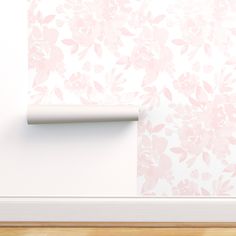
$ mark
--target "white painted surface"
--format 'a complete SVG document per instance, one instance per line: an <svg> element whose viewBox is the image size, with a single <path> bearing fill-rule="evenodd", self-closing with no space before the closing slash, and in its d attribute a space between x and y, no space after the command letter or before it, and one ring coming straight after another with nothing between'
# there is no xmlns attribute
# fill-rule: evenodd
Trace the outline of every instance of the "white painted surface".
<svg viewBox="0 0 236 236"><path fill-rule="evenodd" d="M206 198L196 199L198 198L161 198L157 199L153 198L73 198L67 199L63 198L51 199L34 199L0 199L0 221L42 221L46 222L55 221L61 222L65 221L96 222L236 222L236 199L229 198L225 199L213 198L212 199Z"/></svg>
<svg viewBox="0 0 236 236"><path fill-rule="evenodd" d="M0 18L1 35L0 40L0 75L0 108L1 112L0 119L0 196L134 196L136 192L137 127L137 122L128 122L70 125L58 125L28 126L26 122L28 76L27 71L27 15L26 0L9 0L1 3Z"/></svg>
<svg viewBox="0 0 236 236"><path fill-rule="evenodd" d="M79 125L59 125L27 126L23 120L16 119L9 122L2 122L0 127L1 131L0 138L1 145L0 152L0 172L2 177L0 179L0 196L134 196L136 192L136 123L89 124Z"/></svg>

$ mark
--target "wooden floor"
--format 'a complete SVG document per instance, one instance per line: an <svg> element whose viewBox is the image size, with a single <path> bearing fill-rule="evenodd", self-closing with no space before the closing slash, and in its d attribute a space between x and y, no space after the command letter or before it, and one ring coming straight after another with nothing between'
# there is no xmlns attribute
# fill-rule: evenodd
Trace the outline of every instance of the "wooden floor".
<svg viewBox="0 0 236 236"><path fill-rule="evenodd" d="M2 227L0 230L0 236L155 236L215 236L236 236L236 228L126 228L118 227L112 228L79 228L74 227L68 228L53 227L49 228L45 227L39 228L34 227L30 228L24 227Z"/></svg>

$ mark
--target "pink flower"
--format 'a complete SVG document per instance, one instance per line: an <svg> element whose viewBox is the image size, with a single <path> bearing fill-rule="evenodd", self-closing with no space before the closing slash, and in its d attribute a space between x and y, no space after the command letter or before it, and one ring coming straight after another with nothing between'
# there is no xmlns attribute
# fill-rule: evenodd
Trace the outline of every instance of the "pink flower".
<svg viewBox="0 0 236 236"><path fill-rule="evenodd" d="M89 79L86 75L79 73L75 74L73 74L69 79L65 81L65 87L69 90L76 93L79 92L87 92L89 89Z"/></svg>
<svg viewBox="0 0 236 236"><path fill-rule="evenodd" d="M141 161L143 166L140 174L144 174L145 180L142 190L143 194L149 194L152 189L158 184L159 179L163 178L167 180L171 178L171 168L172 166L171 159L164 153L167 147L168 143L166 139L164 138L153 135L151 140L150 141L148 137L144 136L143 135L144 141L143 139L145 148L144 147L141 153L142 157Z"/></svg>
<svg viewBox="0 0 236 236"><path fill-rule="evenodd" d="M166 46L168 37L168 33L165 29L152 27L143 27L143 30L137 38L137 46L133 49L131 57L129 62L136 68L145 70L146 74L144 78L143 85L144 86L152 82L157 79L158 74L163 71L171 72L173 67L172 60L172 53L168 47Z"/></svg>
<svg viewBox="0 0 236 236"><path fill-rule="evenodd" d="M235 122L234 118L236 113L236 109L234 107L229 101L231 101L231 96L225 96L217 95L211 99L214 101L207 101L205 98L205 102L201 107L197 106L183 106L177 105L175 108L176 113L174 117L179 120L175 122L178 126L178 133L182 148L189 153L197 156L201 153L207 150L214 154L218 158L224 158L230 155L231 151L230 147L233 143L231 138L235 131ZM179 121L182 125L177 124Z"/></svg>
<svg viewBox="0 0 236 236"><path fill-rule="evenodd" d="M85 47L89 47L89 46L93 45L99 33L99 24L95 21L91 15L82 13L82 14L76 16L71 22L71 27L72 37L74 41L81 45Z"/></svg>
<svg viewBox="0 0 236 236"><path fill-rule="evenodd" d="M29 68L36 70L36 75L34 81L34 85L41 83L48 79L49 75L51 71L56 71L59 73L63 73L63 67L64 69L63 60L64 56L61 50L56 45L58 37L58 32L54 29L52 29L45 27L41 29L37 27L33 27L29 39Z"/></svg>
<svg viewBox="0 0 236 236"><path fill-rule="evenodd" d="M211 137L210 133L209 133L205 130L203 128L201 123L194 123L184 124L184 122L182 126L179 130L179 135L181 143L181 146L190 153L196 155L198 155L204 151L204 148L207 148L209 144Z"/></svg>
<svg viewBox="0 0 236 236"><path fill-rule="evenodd" d="M131 61L135 68L144 68L148 67L148 65L153 59L154 58L152 53L149 49L144 46L142 46L134 48L131 58Z"/></svg>
<svg viewBox="0 0 236 236"><path fill-rule="evenodd" d="M129 14L130 8L127 7L128 2L124 1L114 1L103 0L101 1L95 1L89 3L85 1L81 1L74 3L72 2L69 8L73 11L75 11L75 13L69 23L72 35L72 39L79 47L83 47L87 49L94 45L96 49L101 43L115 54L117 54L118 47L122 46L121 38L121 34L130 36L131 34L125 27L126 22L130 16ZM76 12L74 9L78 9Z"/></svg>
<svg viewBox="0 0 236 236"><path fill-rule="evenodd" d="M183 179L185 180L180 181L177 186L174 187L173 190L174 195L185 196L199 195L199 190L198 185L194 182L187 179Z"/></svg>
<svg viewBox="0 0 236 236"><path fill-rule="evenodd" d="M193 46L195 47L199 46L203 44L208 33L206 25L207 25L207 23L200 15L193 17L186 17L182 25L182 29L183 35L184 40L188 42L188 44Z"/></svg>
<svg viewBox="0 0 236 236"><path fill-rule="evenodd" d="M207 106L207 110L206 108L207 114L206 121L207 125L214 129L218 129L226 127L228 127L226 126L232 122L229 122L232 113L236 114L236 109L230 104L227 101L223 96L219 96L219 95L215 97L213 101L208 103Z"/></svg>
<svg viewBox="0 0 236 236"><path fill-rule="evenodd" d="M198 81L196 76L187 72L187 73L181 75L178 79L173 82L174 87L181 93L182 93L187 96L191 96L195 91L198 85Z"/></svg>
<svg viewBox="0 0 236 236"><path fill-rule="evenodd" d="M216 96L214 100L214 101L207 103L206 110L203 119L206 129L209 129L212 134L212 137L210 143L210 147L212 151L217 157L222 158L223 158L230 154L230 147L229 149L230 143L229 138L232 136L235 129L235 125L233 121L231 120L232 114L236 114L236 110L227 102L228 98L225 98L221 96Z"/></svg>
<svg viewBox="0 0 236 236"><path fill-rule="evenodd" d="M223 18L231 9L235 11L236 9L236 5L234 0L215 0L214 2L213 0L214 7L213 5L214 9L214 13L215 17L219 19L220 20L224 19Z"/></svg>

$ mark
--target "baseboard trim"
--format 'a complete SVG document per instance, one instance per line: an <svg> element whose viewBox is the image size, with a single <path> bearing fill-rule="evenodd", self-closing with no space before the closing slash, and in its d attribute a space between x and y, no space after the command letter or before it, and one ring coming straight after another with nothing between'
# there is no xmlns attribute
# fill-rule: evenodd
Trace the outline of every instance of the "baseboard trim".
<svg viewBox="0 0 236 236"><path fill-rule="evenodd" d="M12 222L30 222L36 222L49 222L39 224L58 224L56 222L66 225L68 224L81 225L89 223L95 225L99 222L106 225L109 222L118 226L120 223L130 225L134 222L141 224L162 224L166 222L185 222L190 225L193 222L208 222L212 224L219 222L219 223L236 222L236 198L0 198L0 221L2 225ZM157 223L149 223L151 222L159 222Z"/></svg>

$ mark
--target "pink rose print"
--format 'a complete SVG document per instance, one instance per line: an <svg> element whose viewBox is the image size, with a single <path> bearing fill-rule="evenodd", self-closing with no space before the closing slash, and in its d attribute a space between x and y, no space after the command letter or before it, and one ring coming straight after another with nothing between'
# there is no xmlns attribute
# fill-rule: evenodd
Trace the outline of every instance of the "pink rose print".
<svg viewBox="0 0 236 236"><path fill-rule="evenodd" d="M185 40L186 41L191 45L195 47L200 46L204 43L205 39L206 36L207 38L207 29L206 25L207 25L203 18L200 16L196 16L194 17L187 17L184 21L182 26L183 36Z"/></svg>
<svg viewBox="0 0 236 236"><path fill-rule="evenodd" d="M200 123L196 124L194 124L190 127L184 125L179 131L179 135L181 142L181 146L190 153L196 155L198 155L203 152L204 149L208 147L206 146L209 145L210 139L211 136L202 128Z"/></svg>
<svg viewBox="0 0 236 236"><path fill-rule="evenodd" d="M90 88L89 83L89 79L86 75L78 73L71 75L69 79L65 81L65 88L66 88L71 91L77 93L75 92L82 93L86 92L85 93L89 92Z"/></svg>
<svg viewBox="0 0 236 236"><path fill-rule="evenodd" d="M195 195L199 195L199 192L198 185L194 182L187 179L186 179L184 180L183 180L179 183L178 184L175 188L174 186L174 193L175 195L188 196Z"/></svg>
<svg viewBox="0 0 236 236"><path fill-rule="evenodd" d="M140 69L145 69L146 74L143 80L143 85L144 87L150 83L156 80L160 72L165 71L171 72L172 68L172 54L170 49L166 45L168 37L168 32L164 29L154 27L150 28L144 26L142 31L136 40L137 42L137 47L135 47L130 58L130 62L135 68Z"/></svg>
<svg viewBox="0 0 236 236"><path fill-rule="evenodd" d="M64 57L62 52L60 48L56 45L58 38L59 33L56 29L50 28L46 25L52 21L53 17L49 16L45 18L42 22L39 14L38 24L37 22L34 27L32 27L29 37L29 69L35 69L36 74L34 80L34 86L35 86L44 82L49 78L51 72L56 72L62 75L64 71L64 63L63 61Z"/></svg>
<svg viewBox="0 0 236 236"><path fill-rule="evenodd" d="M188 73L184 73L186 74L182 74L178 79L179 80L174 80L173 84L175 88L176 89L181 93L187 96L190 96L195 93L196 89L198 85L198 80L195 75Z"/></svg>
<svg viewBox="0 0 236 236"><path fill-rule="evenodd" d="M102 105L131 104L140 106L140 119L138 123L138 157L137 194L141 196L178 196L236 196L236 89L235 71L236 67L236 0L193 1L195 0L168 1L163 4L155 0L81 0L77 1L69 0L52 1L44 0L30 0L29 5L29 56L30 98L32 103L70 103Z"/></svg>

